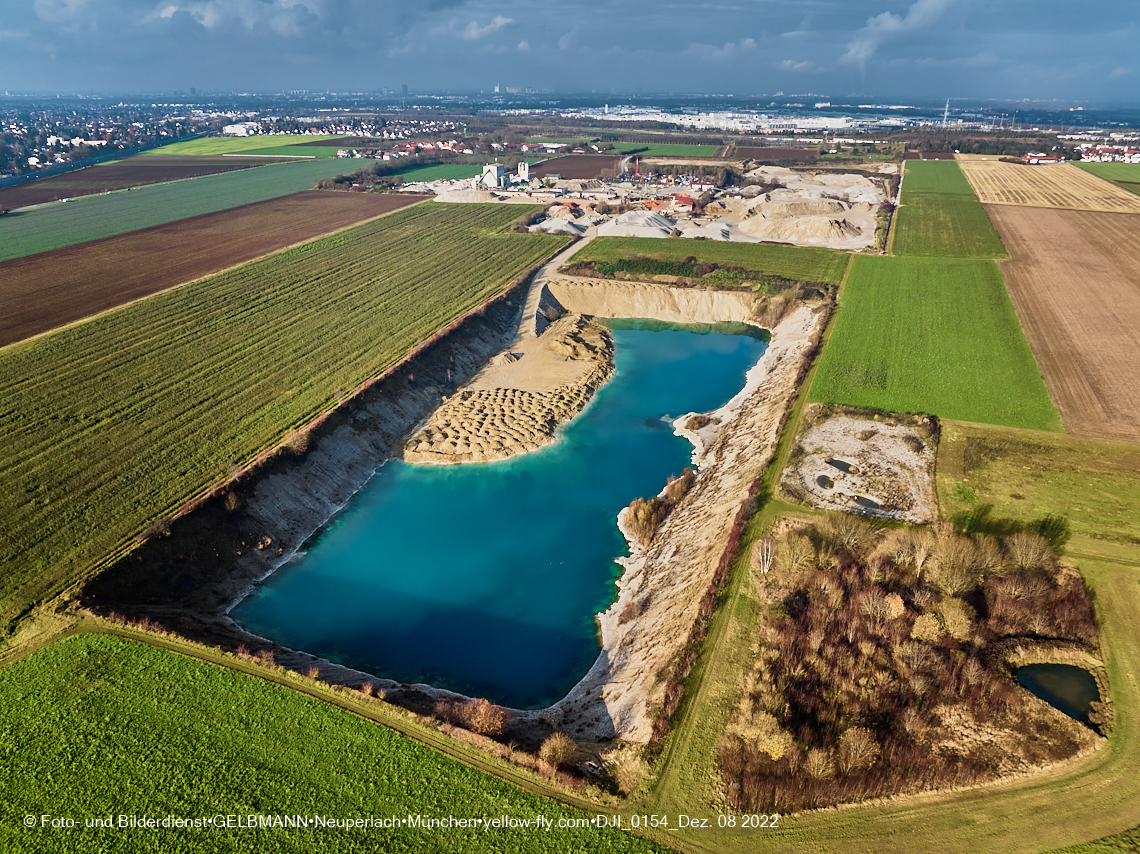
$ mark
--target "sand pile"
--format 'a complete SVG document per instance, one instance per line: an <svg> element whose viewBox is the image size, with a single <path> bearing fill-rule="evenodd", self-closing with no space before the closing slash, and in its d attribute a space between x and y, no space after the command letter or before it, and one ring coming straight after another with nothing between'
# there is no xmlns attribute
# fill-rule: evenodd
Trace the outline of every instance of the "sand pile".
<svg viewBox="0 0 1140 854"><path fill-rule="evenodd" d="M560 218L554 219L547 219L539 223L529 226L527 230L532 233L563 234L575 236L583 234L586 230L586 225Z"/></svg>
<svg viewBox="0 0 1140 854"><path fill-rule="evenodd" d="M781 167L762 166L747 173L747 177L780 183L783 187L802 198L836 198L852 204L862 203L877 205L883 201L884 195L880 186L865 176L858 174L819 173L814 175L809 172L800 172ZM773 191L774 196L781 191Z"/></svg>
<svg viewBox="0 0 1140 854"><path fill-rule="evenodd" d="M623 214L598 228L598 235L608 237L631 237L660 238L668 237L676 227L676 222L652 211L633 211Z"/></svg>
<svg viewBox="0 0 1140 854"><path fill-rule="evenodd" d="M836 248L854 248L859 245L869 245L874 233L873 229L868 237L859 226L845 220L814 216L792 218L769 218L761 214L746 220L739 225L739 231L765 241L793 243L799 245L829 246Z"/></svg>
<svg viewBox="0 0 1140 854"><path fill-rule="evenodd" d="M403 457L407 462L444 464L498 460L539 449L553 442L557 428L582 410L596 389L606 382L613 373L613 342L606 328L579 315L568 315L552 325L536 342L539 352L503 352L472 384L445 401L422 427L404 445ZM556 384L549 382L551 372L544 369L544 360L559 364L574 363L566 373L570 380Z"/></svg>
<svg viewBox="0 0 1140 854"><path fill-rule="evenodd" d="M714 240L719 241L758 242L759 238L742 232L735 224L723 221L717 221L698 226L692 226L684 229L681 236L685 238Z"/></svg>
<svg viewBox="0 0 1140 854"><path fill-rule="evenodd" d="M792 199L778 200L774 197L772 201L761 205L764 215L770 218L787 218L807 216L829 216L833 217L846 213L850 207L847 203L832 199L824 199L806 200Z"/></svg>
<svg viewBox="0 0 1140 854"><path fill-rule="evenodd" d="M500 201L499 197L489 191L481 190L464 190L451 190L442 194L438 195L434 201L438 202L457 203L479 203L496 202Z"/></svg>

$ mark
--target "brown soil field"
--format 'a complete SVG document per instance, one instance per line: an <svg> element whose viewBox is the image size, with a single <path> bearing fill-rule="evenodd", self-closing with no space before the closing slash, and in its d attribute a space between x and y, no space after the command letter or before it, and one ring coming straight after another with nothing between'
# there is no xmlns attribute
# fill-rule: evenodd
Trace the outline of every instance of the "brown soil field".
<svg viewBox="0 0 1140 854"><path fill-rule="evenodd" d="M307 191L272 200L238 207L0 263L0 339L1 347L313 238L387 213L421 200L422 196Z"/></svg>
<svg viewBox="0 0 1140 854"><path fill-rule="evenodd" d="M94 166L0 190L0 209L12 209L120 189L238 170L280 162L276 159L175 156L140 156Z"/></svg>
<svg viewBox="0 0 1140 854"><path fill-rule="evenodd" d="M948 152L930 152L908 151L904 153L904 159L909 160L955 160L955 154Z"/></svg>
<svg viewBox="0 0 1140 854"><path fill-rule="evenodd" d="M737 146L733 155L736 159L770 160L811 160L817 158L817 151L813 149L784 148L746 147Z"/></svg>
<svg viewBox="0 0 1140 854"><path fill-rule="evenodd" d="M622 157L613 155L567 155L543 162L530 168L531 176L540 178L556 174L565 179L596 179L602 177L605 171L614 169L619 165Z"/></svg>
<svg viewBox="0 0 1140 854"><path fill-rule="evenodd" d="M959 165L982 203L1017 205L1089 211L1140 213L1140 197L1068 163L1042 166L1035 166L1003 162L997 160L959 159Z"/></svg>
<svg viewBox="0 0 1140 854"><path fill-rule="evenodd" d="M997 205L984 206L1011 257L998 262L1020 320L1051 395L1069 432L1084 436L1140 440L1140 399L1135 392L1136 378L1140 376L1140 242L1140 215Z"/></svg>

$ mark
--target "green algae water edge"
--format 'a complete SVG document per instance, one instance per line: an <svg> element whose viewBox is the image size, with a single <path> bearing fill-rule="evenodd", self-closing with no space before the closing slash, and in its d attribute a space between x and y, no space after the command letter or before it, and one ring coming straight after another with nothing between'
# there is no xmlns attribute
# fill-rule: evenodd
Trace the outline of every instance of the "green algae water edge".
<svg viewBox="0 0 1140 854"><path fill-rule="evenodd" d="M283 567L235 609L232 616L252 632L382 677L436 685L519 708L542 707L562 697L588 671L599 651L595 615L612 604L621 570L613 559L628 553L616 523L617 512L636 497L654 495L689 463L691 445L673 434L668 420L686 412L708 410L724 403L743 387L745 373L763 354L767 344L754 336L626 328L614 330L616 371L581 415L561 430L559 442L541 451L494 463L440 466L387 463L313 542L303 558Z"/></svg>

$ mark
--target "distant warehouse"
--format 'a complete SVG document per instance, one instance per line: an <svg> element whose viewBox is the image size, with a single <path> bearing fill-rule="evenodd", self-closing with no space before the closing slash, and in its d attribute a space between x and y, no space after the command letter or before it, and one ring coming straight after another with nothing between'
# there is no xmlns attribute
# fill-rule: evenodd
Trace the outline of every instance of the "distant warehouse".
<svg viewBox="0 0 1140 854"><path fill-rule="evenodd" d="M225 136L245 136L256 135L260 130L260 125L256 122L244 122L242 123L227 125L222 128L222 134Z"/></svg>

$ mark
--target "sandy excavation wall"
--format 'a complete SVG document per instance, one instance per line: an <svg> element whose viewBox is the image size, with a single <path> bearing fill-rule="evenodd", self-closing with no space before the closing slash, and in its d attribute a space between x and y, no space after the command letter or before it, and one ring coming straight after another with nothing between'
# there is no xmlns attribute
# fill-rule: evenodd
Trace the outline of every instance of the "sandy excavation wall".
<svg viewBox="0 0 1140 854"><path fill-rule="evenodd" d="M660 705L665 686L656 676L686 641L738 508L747 496L750 483L771 461L788 403L801 374L801 367L815 347L827 313L818 305L800 307L773 329L773 337L762 359L748 373L745 388L722 408L709 413L716 425L702 432L694 459L702 471L687 495L666 518L648 548L634 547L618 585L619 599L599 617L603 647L593 667L574 689L547 713L552 723L577 740L619 738L635 742L648 742L652 732L654 707ZM679 425L689 419L687 414L674 423Z"/></svg>
<svg viewBox="0 0 1140 854"><path fill-rule="evenodd" d="M670 287L649 283L576 279L550 279L546 286L547 292L567 311L600 317L621 318L642 318L681 323L713 323L727 321L752 322L756 301L755 294L746 290L708 290Z"/></svg>

